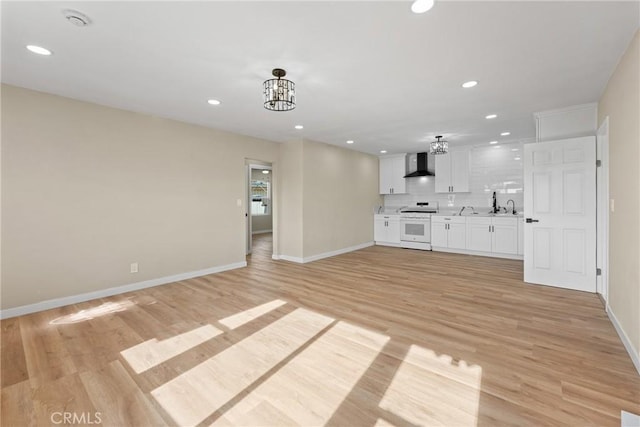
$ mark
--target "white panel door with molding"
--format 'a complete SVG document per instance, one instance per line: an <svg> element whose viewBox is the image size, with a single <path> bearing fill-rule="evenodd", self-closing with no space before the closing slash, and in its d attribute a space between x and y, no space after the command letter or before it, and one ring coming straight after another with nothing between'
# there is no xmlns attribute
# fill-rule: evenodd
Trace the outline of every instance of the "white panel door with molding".
<svg viewBox="0 0 640 427"><path fill-rule="evenodd" d="M528 282L590 292L596 292L596 154L595 137L582 137L564 140L525 144L524 151L524 209L525 221L524 228L524 280Z"/></svg>

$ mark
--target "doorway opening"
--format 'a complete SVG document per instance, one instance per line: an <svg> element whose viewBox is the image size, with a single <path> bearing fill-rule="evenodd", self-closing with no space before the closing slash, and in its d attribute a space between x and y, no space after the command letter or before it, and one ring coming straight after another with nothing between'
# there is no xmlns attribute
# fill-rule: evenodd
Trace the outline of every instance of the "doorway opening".
<svg viewBox="0 0 640 427"><path fill-rule="evenodd" d="M272 163L260 162L258 163L251 163L247 165L247 247L248 261L258 258L264 258L271 259L273 251L273 173Z"/></svg>

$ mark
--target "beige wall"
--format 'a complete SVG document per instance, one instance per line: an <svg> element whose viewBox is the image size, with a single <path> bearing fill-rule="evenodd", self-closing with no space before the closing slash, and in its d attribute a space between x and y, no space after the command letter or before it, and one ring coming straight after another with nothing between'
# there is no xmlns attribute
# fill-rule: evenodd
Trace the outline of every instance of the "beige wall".
<svg viewBox="0 0 640 427"><path fill-rule="evenodd" d="M609 148L610 198L615 200L615 212L610 213L609 284L609 305L635 349L636 355L640 349L640 163L640 30L635 36L610 79L599 103L598 113L600 124L608 115L609 119Z"/></svg>
<svg viewBox="0 0 640 427"><path fill-rule="evenodd" d="M279 169L275 176L279 189L279 234L280 238L279 255L301 259L351 247L373 241L373 209L382 203L378 190L378 157L322 143L304 140L281 144L280 150Z"/></svg>
<svg viewBox="0 0 640 427"><path fill-rule="evenodd" d="M274 254L285 255L298 258L302 258L302 218L303 182L302 141L295 141L279 145L279 168L274 172L275 184L278 189L277 197L275 201L278 208L278 213L277 217L279 242L278 247L274 247Z"/></svg>
<svg viewBox="0 0 640 427"><path fill-rule="evenodd" d="M374 208L382 203L378 187L378 157L331 145L304 140L303 145L303 160L304 164L303 177L303 252L304 258L373 241L373 216Z"/></svg>
<svg viewBox="0 0 640 427"><path fill-rule="evenodd" d="M171 275L245 261L245 157L275 162L279 144L174 121L129 112L4 85L2 91L2 309L10 308L65 296L69 296ZM139 274L128 273L132 262L139 262ZM244 206L236 206L239 198Z"/></svg>

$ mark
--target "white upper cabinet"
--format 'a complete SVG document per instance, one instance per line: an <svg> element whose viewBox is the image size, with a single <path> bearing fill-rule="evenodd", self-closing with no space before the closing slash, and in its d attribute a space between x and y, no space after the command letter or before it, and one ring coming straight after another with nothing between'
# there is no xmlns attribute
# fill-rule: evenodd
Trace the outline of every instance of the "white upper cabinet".
<svg viewBox="0 0 640 427"><path fill-rule="evenodd" d="M447 193L451 192L451 161L450 154L443 154L439 155L435 155L435 193Z"/></svg>
<svg viewBox="0 0 640 427"><path fill-rule="evenodd" d="M380 194L399 194L406 193L406 184L404 176L406 175L406 154L401 154L382 157L379 158L379 181L380 185L379 190Z"/></svg>
<svg viewBox="0 0 640 427"><path fill-rule="evenodd" d="M436 170L435 183L435 189L436 193L452 193L469 192L470 151L466 149L462 150L451 151L447 154L435 155L435 166Z"/></svg>

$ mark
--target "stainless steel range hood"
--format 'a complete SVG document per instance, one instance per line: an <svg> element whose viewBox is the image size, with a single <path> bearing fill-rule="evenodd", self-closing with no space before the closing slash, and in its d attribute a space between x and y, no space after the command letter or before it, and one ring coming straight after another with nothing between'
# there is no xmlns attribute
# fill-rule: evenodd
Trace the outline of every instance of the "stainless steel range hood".
<svg viewBox="0 0 640 427"><path fill-rule="evenodd" d="M405 175L404 178L420 177L427 176L435 176L435 161L434 156L429 154L425 152L408 155L408 169L410 172Z"/></svg>

